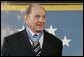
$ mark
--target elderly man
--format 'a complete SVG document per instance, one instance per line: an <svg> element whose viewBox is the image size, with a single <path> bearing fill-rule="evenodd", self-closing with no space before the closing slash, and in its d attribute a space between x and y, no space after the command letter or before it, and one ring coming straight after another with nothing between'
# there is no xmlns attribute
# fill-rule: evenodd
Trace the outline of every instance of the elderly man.
<svg viewBox="0 0 84 57"><path fill-rule="evenodd" d="M44 30L46 21L46 12L44 8L40 5L36 4L34 4L30 5L26 10L26 13L24 17L25 23L25 29L22 31L14 34L7 37L5 37L3 46L2 51L2 56L62 56L62 41L60 40L56 37L49 33Z"/></svg>

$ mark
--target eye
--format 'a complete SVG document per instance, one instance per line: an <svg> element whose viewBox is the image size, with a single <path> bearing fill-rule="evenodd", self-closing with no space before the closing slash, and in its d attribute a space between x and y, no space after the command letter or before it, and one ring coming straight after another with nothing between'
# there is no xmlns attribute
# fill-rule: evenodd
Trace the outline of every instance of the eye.
<svg viewBox="0 0 84 57"><path fill-rule="evenodd" d="M45 19L46 19L46 16L41 16Z"/></svg>
<svg viewBox="0 0 84 57"><path fill-rule="evenodd" d="M41 16L39 15L35 15L35 19L40 19L41 18L46 19L46 16L45 15Z"/></svg>
<svg viewBox="0 0 84 57"><path fill-rule="evenodd" d="M36 15L35 18L40 18L40 15Z"/></svg>

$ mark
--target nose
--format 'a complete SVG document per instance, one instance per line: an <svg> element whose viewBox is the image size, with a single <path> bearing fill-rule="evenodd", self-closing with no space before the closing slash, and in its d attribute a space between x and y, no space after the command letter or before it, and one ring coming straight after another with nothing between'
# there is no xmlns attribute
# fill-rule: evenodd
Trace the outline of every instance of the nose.
<svg viewBox="0 0 84 57"><path fill-rule="evenodd" d="M47 20L45 18L41 17L40 16L39 22L45 22Z"/></svg>

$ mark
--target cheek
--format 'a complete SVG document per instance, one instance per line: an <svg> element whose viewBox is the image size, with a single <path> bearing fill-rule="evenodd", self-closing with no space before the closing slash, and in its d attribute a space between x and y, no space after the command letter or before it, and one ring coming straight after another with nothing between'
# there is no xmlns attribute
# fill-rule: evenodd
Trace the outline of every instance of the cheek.
<svg viewBox="0 0 84 57"><path fill-rule="evenodd" d="M31 21L27 19L26 22L27 25L30 26L31 26Z"/></svg>
<svg viewBox="0 0 84 57"><path fill-rule="evenodd" d="M33 27L37 26L36 25L36 22L34 20L30 20L32 21L29 21L29 25Z"/></svg>
<svg viewBox="0 0 84 57"><path fill-rule="evenodd" d="M46 20L44 20L44 25L46 22Z"/></svg>
<svg viewBox="0 0 84 57"><path fill-rule="evenodd" d="M27 25L30 25L30 21L28 20L26 21Z"/></svg>

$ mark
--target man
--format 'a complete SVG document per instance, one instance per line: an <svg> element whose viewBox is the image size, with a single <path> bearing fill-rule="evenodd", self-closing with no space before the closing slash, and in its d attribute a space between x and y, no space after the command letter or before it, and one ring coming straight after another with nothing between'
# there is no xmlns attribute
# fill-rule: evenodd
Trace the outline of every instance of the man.
<svg viewBox="0 0 84 57"><path fill-rule="evenodd" d="M25 18L24 18L26 26L25 24L25 26L26 28L22 31L9 36L5 38L4 43L2 50L2 56L62 56L62 41L60 40L56 37L51 34L50 34L44 30L46 21L46 12L44 8L40 5L36 4L33 4L29 6L26 10Z"/></svg>

